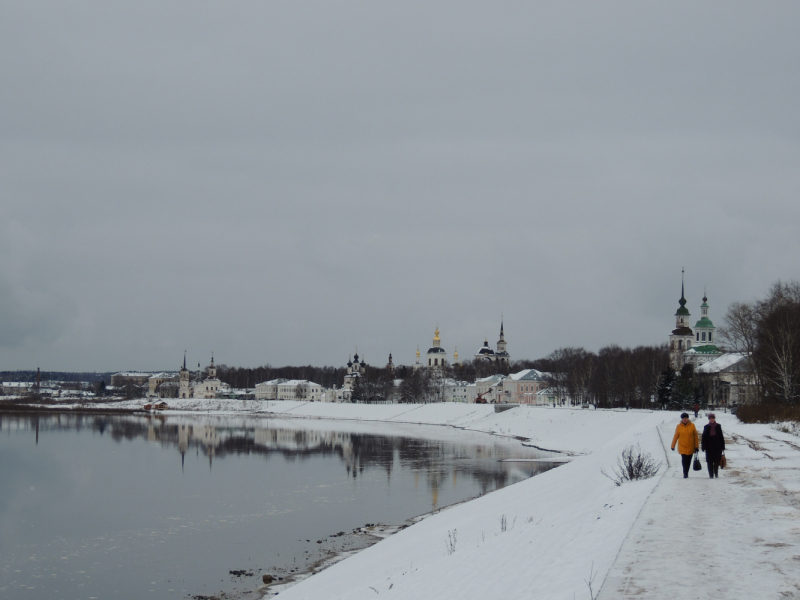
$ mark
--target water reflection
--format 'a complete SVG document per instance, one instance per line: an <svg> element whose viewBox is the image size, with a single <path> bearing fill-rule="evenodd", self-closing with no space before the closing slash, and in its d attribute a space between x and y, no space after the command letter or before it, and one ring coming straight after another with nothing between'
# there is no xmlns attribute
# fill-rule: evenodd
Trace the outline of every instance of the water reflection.
<svg viewBox="0 0 800 600"><path fill-rule="evenodd" d="M0 414L0 597L19 599L50 597L41 593L91 591L90 596L125 598L217 595L247 582L225 580L228 570L247 568L255 573L250 589L257 586L259 568L286 574L343 548L344 538L332 535L371 523L400 524L410 517L491 491L550 468L550 464L499 461L506 458L537 458L543 455L518 443L478 433L466 442L463 434L446 428L281 419L176 415Z"/></svg>
<svg viewBox="0 0 800 600"><path fill-rule="evenodd" d="M512 449L507 442L482 439L482 444L339 431L290 428L292 421L259 419L260 426L248 427L247 422L233 423L227 418L219 419L225 424L191 423L191 417L107 415L31 414L0 417L0 428L35 430L37 444L40 433L69 430L80 431L86 429L109 437L115 441L143 439L167 447L174 447L180 455L182 469L187 452L196 451L207 457L209 468L213 467L213 462L230 456L251 455L268 457L277 454L290 461L303 461L315 456L339 457L349 477L356 478L368 468L380 468L390 480L393 468L399 465L424 475L433 497L432 506L437 507L437 490L449 479L455 484L461 474L477 482L481 494L531 476L551 466L543 463L496 463L505 458L541 458L542 453L520 446Z"/></svg>

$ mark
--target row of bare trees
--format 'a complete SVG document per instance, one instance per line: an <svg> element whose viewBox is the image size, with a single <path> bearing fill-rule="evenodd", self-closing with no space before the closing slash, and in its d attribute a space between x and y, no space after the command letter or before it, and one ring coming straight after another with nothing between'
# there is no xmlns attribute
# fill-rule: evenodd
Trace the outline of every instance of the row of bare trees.
<svg viewBox="0 0 800 600"><path fill-rule="evenodd" d="M551 373L551 383L559 399L577 404L589 404L603 408L624 407L647 408L652 406L651 397L657 396L662 374L669 365L669 356L667 344L656 346L641 346L631 349L613 345L602 348L596 353L580 348L560 348L539 362L541 369Z"/></svg>

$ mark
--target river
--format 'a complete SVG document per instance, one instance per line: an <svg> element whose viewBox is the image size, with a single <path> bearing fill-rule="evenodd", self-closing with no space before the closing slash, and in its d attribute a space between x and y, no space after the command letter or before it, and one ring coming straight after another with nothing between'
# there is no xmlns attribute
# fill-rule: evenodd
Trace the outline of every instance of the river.
<svg viewBox="0 0 800 600"><path fill-rule="evenodd" d="M367 537L351 533L376 524L401 525L410 518L498 489L551 468L551 463L525 462L547 456L512 440L443 427L256 417L185 415L153 416L56 413L0 414L0 596L10 600L105 599L244 597L259 586L264 573L286 579L333 555L369 545Z"/></svg>

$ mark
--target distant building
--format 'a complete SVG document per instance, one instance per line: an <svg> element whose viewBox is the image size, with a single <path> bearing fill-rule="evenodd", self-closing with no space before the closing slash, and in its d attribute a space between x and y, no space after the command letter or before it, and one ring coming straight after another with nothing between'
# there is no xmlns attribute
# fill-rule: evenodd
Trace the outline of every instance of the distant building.
<svg viewBox="0 0 800 600"><path fill-rule="evenodd" d="M278 384L277 388L278 400L322 401L326 390L319 384L305 380L288 380Z"/></svg>
<svg viewBox="0 0 800 600"><path fill-rule="evenodd" d="M475 354L475 359L498 363L508 365L510 361L510 356L507 350L507 344L504 337L504 324L501 320L501 325L499 339L496 345L496 351L490 348L488 342L488 338L485 339L484 344Z"/></svg>
<svg viewBox="0 0 800 600"><path fill-rule="evenodd" d="M427 367L430 369L443 370L447 363L447 353L445 349L441 347L441 340L439 334L438 326L437 325L431 347L427 350Z"/></svg>
<svg viewBox="0 0 800 600"><path fill-rule="evenodd" d="M217 394L221 387L222 383L217 377L217 370L214 361L213 353L212 355L210 364L207 368L207 378L194 385L193 392L193 398L210 399L216 398Z"/></svg>
<svg viewBox="0 0 800 600"><path fill-rule="evenodd" d="M193 397L193 389L191 383L191 374L186 365L186 353L185 353L182 367L179 372L179 385L178 398L184 399Z"/></svg>
<svg viewBox="0 0 800 600"><path fill-rule="evenodd" d="M356 381L363 376L367 365L364 361L360 361L358 353L356 353L352 360L348 356L347 371L344 377L343 391L351 391L356 385Z"/></svg>
<svg viewBox="0 0 800 600"><path fill-rule="evenodd" d="M130 384L138 386L143 386L148 383L150 377L156 373L148 372L119 372L112 375L110 385L114 387L125 387Z"/></svg>
<svg viewBox="0 0 800 600"><path fill-rule="evenodd" d="M416 371L417 370L423 367L423 365L420 360L420 356L421 358L419 347L418 348L417 346L415 363L412 365L412 369Z"/></svg>
<svg viewBox="0 0 800 600"><path fill-rule="evenodd" d="M162 372L161 373L157 373L149 377L148 382L148 391L147 395L150 397L156 396L163 397L171 397L169 398L178 397L175 395L163 396L159 391L161 386L166 382L173 382L177 383L179 380L177 373Z"/></svg>
<svg viewBox="0 0 800 600"><path fill-rule="evenodd" d="M502 400L511 403L530 404L534 405L537 404L537 395L540 391L550 386L547 378L548 374L534 369L527 369L511 375L502 381Z"/></svg>
<svg viewBox="0 0 800 600"><path fill-rule="evenodd" d="M722 352L714 343L716 339L715 327L708 317L708 310L707 297L704 295L701 307L701 318L695 325L696 332L693 332L690 326L690 313L686 306L683 277L682 273L681 297L679 301L679 307L675 314L676 325L669 337L669 349L670 365L675 371L679 370L686 364L691 364L697 367L720 356Z"/></svg>
<svg viewBox="0 0 800 600"><path fill-rule="evenodd" d="M494 363L495 355L494 350L490 348L488 342L488 338L485 338L484 344L479 349L475 354L475 359L489 361Z"/></svg>
<svg viewBox="0 0 800 600"><path fill-rule="evenodd" d="M270 380L270 381L260 383L255 386L255 398L262 400L278 399L278 385L288 380L281 378Z"/></svg>
<svg viewBox="0 0 800 600"><path fill-rule="evenodd" d="M2 392L4 395L21 396L28 394L35 384L24 382L2 382Z"/></svg>
<svg viewBox="0 0 800 600"><path fill-rule="evenodd" d="M707 298L704 292L703 302L701 305L701 319L697 321L694 328L695 338L694 345L684 353L684 363L690 363L697 367L714 360L722 355L722 351L716 346L716 329L712 322L708 316L709 305L707 303Z"/></svg>
<svg viewBox="0 0 800 600"><path fill-rule="evenodd" d="M179 385L180 385L178 381L163 381L158 387L156 393L159 398L178 398L179 392Z"/></svg>
<svg viewBox="0 0 800 600"><path fill-rule="evenodd" d="M461 402L465 403L474 401L474 397L471 392L475 386L465 381L461 381L450 379L445 379L443 382L443 401L448 402Z"/></svg>
<svg viewBox="0 0 800 600"><path fill-rule="evenodd" d="M747 354L741 353L727 353L701 365L695 370L695 374L707 383L705 387L706 393L706 401L713 406L723 406L743 404L753 401L756 396L755 373Z"/></svg>
<svg viewBox="0 0 800 600"><path fill-rule="evenodd" d="M501 374L496 374L488 377L477 379L475 383L476 389L476 398L480 397L488 402L496 402L501 401L502 393L502 386L503 382L506 378L506 376Z"/></svg>
<svg viewBox="0 0 800 600"><path fill-rule="evenodd" d="M351 400L351 396L350 391L343 388L337 389L335 385L333 388L326 390L322 398L322 402L331 402L335 403L350 402Z"/></svg>

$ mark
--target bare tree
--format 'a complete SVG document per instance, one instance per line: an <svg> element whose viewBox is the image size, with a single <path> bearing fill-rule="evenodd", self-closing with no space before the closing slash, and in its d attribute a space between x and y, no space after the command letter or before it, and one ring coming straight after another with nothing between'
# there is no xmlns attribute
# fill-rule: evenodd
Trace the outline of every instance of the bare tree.
<svg viewBox="0 0 800 600"><path fill-rule="evenodd" d="M724 317L724 325L720 330L720 337L732 350L746 354L748 361L748 369L742 371L743 376L749 377L755 384L757 397L762 400L793 404L800 401L800 281L785 282L777 281L770 289L766 298L748 303L733 303Z"/></svg>
<svg viewBox="0 0 800 600"><path fill-rule="evenodd" d="M742 353L751 358L755 357L758 334L759 311L756 303L733 302L723 318L723 326L718 329L719 340L731 351ZM754 376L756 388L760 390L760 375L759 370L755 369Z"/></svg>
<svg viewBox="0 0 800 600"><path fill-rule="evenodd" d="M758 335L758 344L757 353L764 393L770 398L782 403L792 404L800 401L800 303L791 302L774 308L762 320Z"/></svg>
<svg viewBox="0 0 800 600"><path fill-rule="evenodd" d="M303 381L303 382L298 384L295 388L295 400L306 400L308 393L309 387L307 382Z"/></svg>
<svg viewBox="0 0 800 600"><path fill-rule="evenodd" d="M403 381L400 386L400 398L402 402L413 403L428 402L431 395L431 378L428 369L423 369L413 370Z"/></svg>

